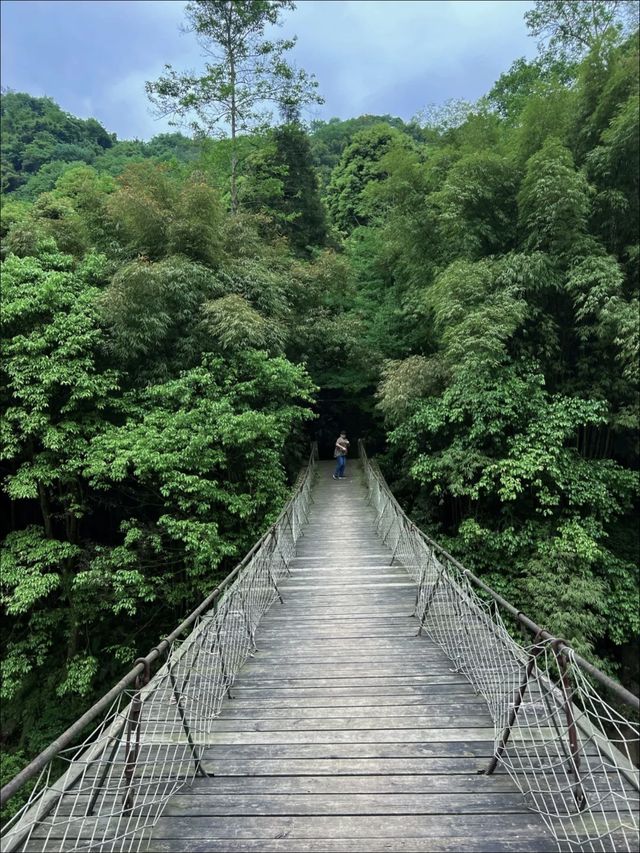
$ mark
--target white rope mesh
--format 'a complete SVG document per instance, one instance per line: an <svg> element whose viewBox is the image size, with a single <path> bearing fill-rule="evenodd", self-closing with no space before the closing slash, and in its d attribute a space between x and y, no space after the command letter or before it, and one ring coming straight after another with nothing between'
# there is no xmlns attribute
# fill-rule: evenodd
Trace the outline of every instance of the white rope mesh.
<svg viewBox="0 0 640 853"><path fill-rule="evenodd" d="M525 648L519 645L507 631L495 602L482 601L463 568L430 544L404 514L390 492L378 468L368 460L362 448L362 460L370 501L376 513L378 533L417 584L415 615L422 630L428 633L485 699L494 722L496 758L518 784L529 807L539 813L563 851L637 851L639 843L639 772L632 759L639 747L638 726L611 707L595 689L566 646L553 639L540 640Z"/></svg>
<svg viewBox="0 0 640 853"><path fill-rule="evenodd" d="M185 640L173 643L164 664L145 686L121 693L102 722L83 744L58 754L57 759L45 767L27 803L3 829L2 853L13 851L102 851L116 853L141 850L170 796L204 770L199 759L214 722L241 666L255 648L254 637L261 618L279 596L278 584L288 567L307 516L316 458L315 450L283 514L214 605L201 616Z"/></svg>

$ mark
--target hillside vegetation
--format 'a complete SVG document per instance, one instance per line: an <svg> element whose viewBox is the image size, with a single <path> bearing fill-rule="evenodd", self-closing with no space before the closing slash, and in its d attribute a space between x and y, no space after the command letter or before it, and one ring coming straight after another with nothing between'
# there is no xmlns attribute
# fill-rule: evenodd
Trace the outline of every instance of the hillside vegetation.
<svg viewBox="0 0 640 853"><path fill-rule="evenodd" d="M379 459L396 494L414 520L525 612L637 690L639 249L638 35L613 22L595 33L583 28L581 50L559 29L536 61L517 60L476 105L451 103L409 123L383 115L305 124L287 103L282 124L239 133L235 140L169 133L146 142L118 140L97 122L66 115L52 100L11 92L2 95L2 452L3 740L11 749L3 769L8 776L51 739L209 591L277 515L313 435L346 420L383 452Z"/></svg>

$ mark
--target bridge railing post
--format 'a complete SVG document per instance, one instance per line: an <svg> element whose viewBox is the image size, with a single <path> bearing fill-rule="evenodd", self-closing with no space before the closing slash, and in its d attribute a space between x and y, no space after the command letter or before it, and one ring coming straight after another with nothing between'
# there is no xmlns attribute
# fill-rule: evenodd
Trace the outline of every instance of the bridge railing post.
<svg viewBox="0 0 640 853"><path fill-rule="evenodd" d="M418 628L417 636L421 636L428 613L435 598L439 587L444 577L445 571L445 565L444 561L440 564L440 568L432 586L428 592L424 608L422 612L419 629ZM433 559L433 552L431 552L428 557L424 572Z"/></svg>
<svg viewBox="0 0 640 853"><path fill-rule="evenodd" d="M538 641L540 639L537 635L534 641L535 646L531 649L529 660L524 668L521 680L510 709L507 723L502 731L499 742L494 752L494 754L487 768L483 771L478 771L487 775L491 775L495 770L507 746L514 725L528 687L531 676L543 647Z"/></svg>
<svg viewBox="0 0 640 853"><path fill-rule="evenodd" d="M193 740L191 730L183 704L185 689L188 684L197 662L202 646L198 646L198 650L193 662L189 665L188 672L183 682L182 686L178 690L178 684L174 672L175 663L169 659L167 666L168 675L171 683L173 693L174 701L180 720L196 769L196 774L205 777L209 776L202 766L202 759Z"/></svg>
<svg viewBox="0 0 640 853"><path fill-rule="evenodd" d="M224 652L221 641L221 635L218 616L219 616L219 599L216 599L213 604L213 622L215 634L214 642L212 644L216 649L220 664L222 676L226 694L229 699L233 698L231 691L231 681L229 676L227 670Z"/></svg>
<svg viewBox="0 0 640 853"><path fill-rule="evenodd" d="M140 658L135 661L134 666L142 663L144 668L141 674L137 676L135 684L135 692L129 708L126 731L126 750L124 774L126 782L123 797L123 808L125 813L133 809L134 800L133 791L133 782L139 754L140 744L141 713L142 709L141 690L149 683L150 675L150 669L149 662L144 658Z"/></svg>
<svg viewBox="0 0 640 853"><path fill-rule="evenodd" d="M579 811L583 811L587 805L587 798L580 778L580 748L576 723L574 715L573 693L570 680L569 671L566 655L562 649L563 644L561 640L555 640L552 645L560 674L559 682L562 693L569 745L568 757L575 782L573 789L573 795Z"/></svg>

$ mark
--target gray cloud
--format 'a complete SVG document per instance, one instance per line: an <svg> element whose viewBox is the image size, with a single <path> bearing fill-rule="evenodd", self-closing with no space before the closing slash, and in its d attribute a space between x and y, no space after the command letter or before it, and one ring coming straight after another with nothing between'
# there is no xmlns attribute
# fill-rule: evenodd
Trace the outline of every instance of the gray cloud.
<svg viewBox="0 0 640 853"><path fill-rule="evenodd" d="M367 113L388 113L408 119L426 104L458 97L475 101L519 55L534 56L536 47L526 32L523 16L532 3L488 0L395 0L302 0L278 32L283 36L298 35L294 61L317 76L326 104L313 110L314 117L347 117ZM185 3L180 0L58 0L54 2L5 0L2 4L2 85L36 95L50 94L65 110L84 117L94 115L121 138L146 138L169 129L167 122L152 119L143 83L159 75L165 61L179 68L199 67L201 60L194 39L179 32Z"/></svg>

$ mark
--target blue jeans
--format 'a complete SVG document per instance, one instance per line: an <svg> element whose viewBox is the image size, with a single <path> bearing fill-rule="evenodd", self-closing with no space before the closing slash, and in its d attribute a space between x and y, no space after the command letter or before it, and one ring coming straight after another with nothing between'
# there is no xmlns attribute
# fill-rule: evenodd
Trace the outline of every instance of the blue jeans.
<svg viewBox="0 0 640 853"><path fill-rule="evenodd" d="M337 462L335 472L335 476L340 477L344 477L345 473L346 463L346 456L337 456Z"/></svg>

